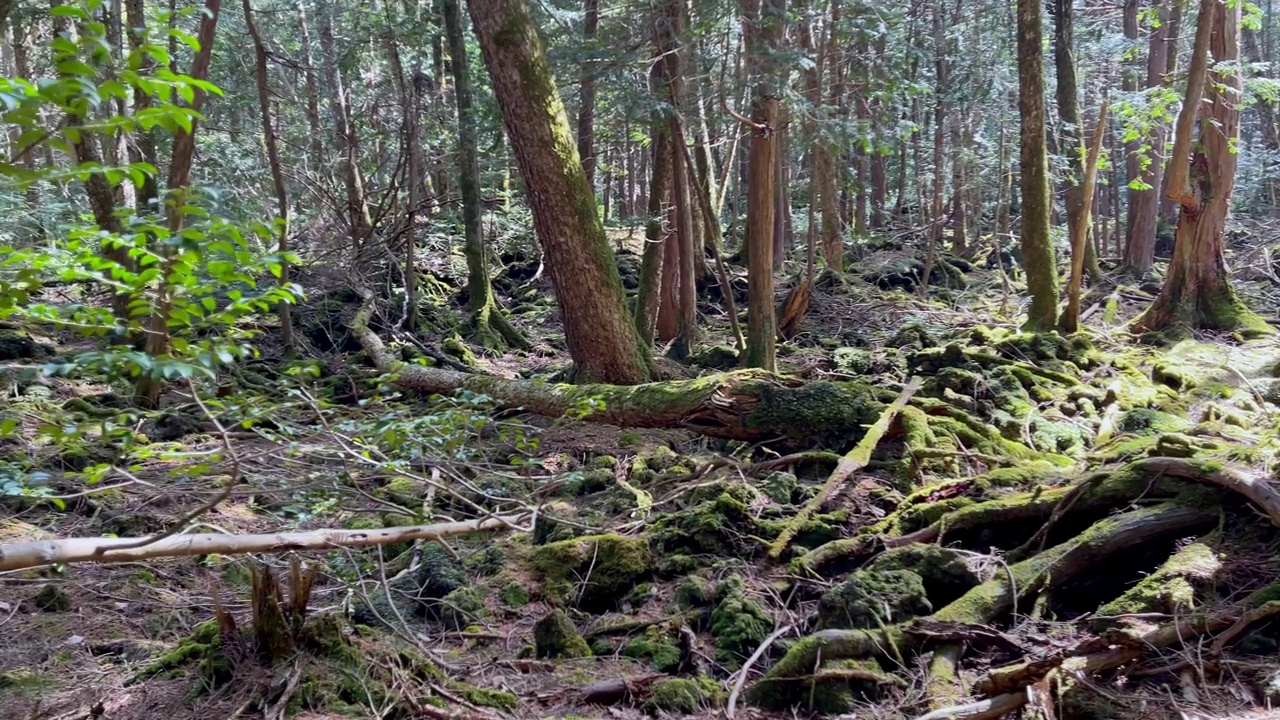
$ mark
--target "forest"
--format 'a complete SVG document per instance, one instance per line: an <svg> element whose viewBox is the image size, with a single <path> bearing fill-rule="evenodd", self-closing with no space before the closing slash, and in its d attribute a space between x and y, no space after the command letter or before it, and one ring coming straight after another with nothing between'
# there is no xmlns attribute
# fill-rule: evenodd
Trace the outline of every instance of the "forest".
<svg viewBox="0 0 1280 720"><path fill-rule="evenodd" d="M294 719L581 720L586 718L1188 720L1280 718L1280 11L1264 0L551 0L0 0L0 720Z"/></svg>

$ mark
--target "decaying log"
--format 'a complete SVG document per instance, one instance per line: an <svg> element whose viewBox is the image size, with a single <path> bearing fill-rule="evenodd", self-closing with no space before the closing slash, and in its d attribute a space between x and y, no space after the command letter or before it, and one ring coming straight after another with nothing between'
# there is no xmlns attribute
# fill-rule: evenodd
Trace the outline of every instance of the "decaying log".
<svg viewBox="0 0 1280 720"><path fill-rule="evenodd" d="M368 326L374 305L368 297L349 325L354 336L379 371L393 377L393 384L405 391L428 394L452 394L460 388L490 397L502 407L517 408L539 415L556 418L579 412L583 419L617 426L683 428L708 436L729 439L756 440L781 437L812 445L842 446L863 436L866 425L874 422L884 409L885 392L866 384L850 382L805 382L757 370L742 370L693 379L650 383L633 386L568 384L509 379L403 363Z"/></svg>
<svg viewBox="0 0 1280 720"><path fill-rule="evenodd" d="M78 562L114 563L144 560L153 558L217 554L228 555L260 552L277 553L301 550L330 550L336 548L361 548L415 540L437 540L445 537L473 532L511 528L529 519L528 513L485 517L477 520L365 530L325 529L310 531L240 535L230 534L178 534L165 537L153 543L139 545L136 538L100 538L86 537L42 540L0 545L0 571L18 570L52 564L68 564Z"/></svg>

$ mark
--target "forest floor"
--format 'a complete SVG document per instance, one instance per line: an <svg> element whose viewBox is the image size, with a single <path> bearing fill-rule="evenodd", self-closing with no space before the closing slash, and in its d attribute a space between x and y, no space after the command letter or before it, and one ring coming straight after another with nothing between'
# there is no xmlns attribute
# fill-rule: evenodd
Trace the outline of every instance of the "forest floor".
<svg viewBox="0 0 1280 720"><path fill-rule="evenodd" d="M863 251L845 276L820 275L799 332L779 347L779 372L867 403L867 422L888 422L865 464L821 502L813 500L861 434L820 439L786 434L752 442L711 439L686 428L625 428L497 410L486 398L431 399L397 395L378 383L343 326L355 303L330 289L304 305L301 328L323 362L319 377L271 372L267 359L226 380L231 391L207 409L229 430L218 430L178 388L164 413L119 429L118 387L85 379L30 377L39 357L0 364L0 417L17 427L0 445L0 466L46 473L44 496L0 496L0 540L157 533L209 500L231 473L244 481L197 523L199 532L257 533L328 527L375 528L474 516L474 509L540 508L533 528L299 557L319 569L303 618L290 618L291 653L265 660L249 631L266 572L299 585L289 555L191 557L104 565L87 563L0 574L0 718L494 718L787 717L812 713L864 718L913 718L986 699L994 705L928 717L998 717L1001 703L1052 718L1280 718L1280 640L1280 539L1267 512L1280 435L1280 343L1205 332L1169 345L1128 336L1124 326L1150 299L1153 286L1103 284L1085 299L1087 339L1017 334L1018 308L998 270L946 262L926 302L910 291L913 256L893 248ZM535 344L529 353L454 355L484 373L537 379L567 365L549 286L535 263L511 259L497 283L514 320ZM1234 240L1231 260L1248 303L1273 322L1280 313L1280 286L1262 230ZM682 372L711 374L733 367L727 323L716 291L701 298L708 342ZM448 269L433 280L439 317L461 317ZM628 248L618 254L625 285L634 290L640 258ZM914 376L922 381L901 412L884 411ZM104 446L103 435L128 431L127 455ZM35 335L53 353L71 352L72 340ZM49 426L82 427L55 443L47 438Z"/></svg>

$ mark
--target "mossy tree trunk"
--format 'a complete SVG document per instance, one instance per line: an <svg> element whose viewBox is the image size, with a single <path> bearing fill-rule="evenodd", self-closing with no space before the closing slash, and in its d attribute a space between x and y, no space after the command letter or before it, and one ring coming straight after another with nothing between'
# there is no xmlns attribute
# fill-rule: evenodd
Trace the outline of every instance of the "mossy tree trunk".
<svg viewBox="0 0 1280 720"><path fill-rule="evenodd" d="M1218 66L1230 67L1238 60L1239 5L1216 0L1202 0L1188 78L1187 95L1178 119L1170 166L1168 193L1180 206L1175 239L1175 252L1161 293L1151 306L1133 322L1137 331L1201 328L1227 330L1240 328L1255 333L1269 332L1271 328L1245 307L1231 283L1223 255L1223 237L1238 161L1233 147L1239 135L1241 80L1234 72L1216 70ZM1192 134L1201 105L1205 108L1198 142L1193 145Z"/></svg>
<svg viewBox="0 0 1280 720"><path fill-rule="evenodd" d="M522 174L548 273L554 286L568 347L578 375L584 379L622 384L641 383L649 378L651 360L647 344L642 345L625 308L624 296L615 261L606 238L592 189L583 171L569 123L540 40L524 0L473 0L468 6L505 127Z"/></svg>
<svg viewBox="0 0 1280 720"><path fill-rule="evenodd" d="M743 365L772 371L775 366L776 327L774 301L774 241L776 204L775 189L775 156L778 151L779 116L781 92L776 75L776 57L781 49L785 26L786 0L740 0L744 19L747 69L754 80L751 104L751 139L749 151L746 232L749 289L747 342L743 358Z"/></svg>
<svg viewBox="0 0 1280 720"><path fill-rule="evenodd" d="M594 126L596 97L596 86L595 69L589 57L582 62L579 90L579 107L577 117L577 133L576 140L582 168L588 184L594 194L596 167ZM586 50L594 52L600 19L600 0L584 0L583 46ZM451 52L452 57L458 57L457 52Z"/></svg>
<svg viewBox="0 0 1280 720"><path fill-rule="evenodd" d="M1059 293L1055 254L1050 238L1050 192L1047 163L1044 73L1040 3L1030 0L1017 0L1017 51L1019 86L1018 101L1021 127L1020 160L1020 182L1022 199L1020 236L1025 274L1031 299L1025 329L1032 331L1046 331L1055 328Z"/></svg>
<svg viewBox="0 0 1280 720"><path fill-rule="evenodd" d="M1064 201L1071 248L1077 244L1076 233L1080 216L1084 211L1082 193L1083 162L1079 151L1083 134L1078 91L1074 41L1074 0L1053 0L1054 38L1053 44L1056 79L1056 95L1059 117L1059 140L1067 163L1068 171L1062 179Z"/></svg>
<svg viewBox="0 0 1280 720"><path fill-rule="evenodd" d="M499 351L508 345L521 348L529 346L527 341L499 310L492 290L483 231L477 137L473 106L469 63L467 55L459 0L442 0L442 11L450 51L458 125L458 144L457 157L465 239L465 253L468 269L468 299L473 337L481 346Z"/></svg>

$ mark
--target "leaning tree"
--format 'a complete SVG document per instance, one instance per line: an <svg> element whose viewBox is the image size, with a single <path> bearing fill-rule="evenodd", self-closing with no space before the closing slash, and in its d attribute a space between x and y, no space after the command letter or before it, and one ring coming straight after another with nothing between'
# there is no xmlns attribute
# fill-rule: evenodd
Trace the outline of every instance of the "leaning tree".
<svg viewBox="0 0 1280 720"><path fill-rule="evenodd" d="M1237 167L1235 148L1240 126L1241 81L1234 66L1238 58L1239 3L1220 0L1201 0L1185 100L1178 118L1169 168L1167 193L1180 207L1175 238L1175 250L1163 288L1156 301L1133 322L1135 331L1155 331L1199 328L1224 330L1242 329L1255 335L1272 331L1268 325L1246 308L1232 286L1224 258L1223 238ZM1193 146L1191 132L1201 111L1199 139Z"/></svg>
<svg viewBox="0 0 1280 720"><path fill-rule="evenodd" d="M573 135L546 56L524 0L470 0L469 10L503 121L523 179L536 231L555 292L568 346L578 377L617 384L637 384L649 379L651 358L647 344L642 344L626 309L623 289L596 204L594 193L581 165Z"/></svg>

